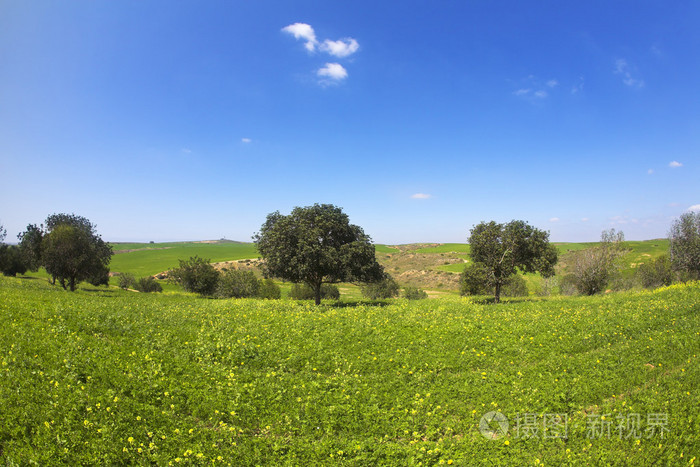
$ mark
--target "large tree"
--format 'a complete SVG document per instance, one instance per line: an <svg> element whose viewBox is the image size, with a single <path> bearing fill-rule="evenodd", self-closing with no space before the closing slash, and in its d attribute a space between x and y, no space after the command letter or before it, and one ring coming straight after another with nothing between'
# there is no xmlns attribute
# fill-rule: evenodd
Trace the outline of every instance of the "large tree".
<svg viewBox="0 0 700 467"><path fill-rule="evenodd" d="M376 260L374 247L369 236L357 225L350 224L348 216L337 206L326 204L316 204L306 207L295 207L289 215L282 215L277 211L268 215L260 230L253 238L264 261L263 266L266 276L279 278L297 283L306 283L314 292L315 304L321 304L321 284L326 283L349 282L373 282L383 279L383 270Z"/></svg>
<svg viewBox="0 0 700 467"><path fill-rule="evenodd" d="M82 281L88 281L94 285L107 284L109 271L108 266L113 253L110 245L103 241L96 231L96 227L86 218L72 214L53 214L47 218L46 223L47 232L43 238L41 254L42 264L54 280L58 279L62 286L74 291L78 283Z"/></svg>
<svg viewBox="0 0 700 467"><path fill-rule="evenodd" d="M554 246L549 243L549 233L535 228L523 221L514 220L506 224L497 223L493 221L487 223L483 222L472 228L469 239L471 259L476 263L481 263L486 270L489 285L493 288L496 303L500 302L501 289L508 279L518 271L531 273L538 272L544 277L551 277L554 273L554 267L557 261L557 252Z"/></svg>
<svg viewBox="0 0 700 467"><path fill-rule="evenodd" d="M672 267L689 278L696 279L700 278L700 212L686 212L673 222L669 234L670 245L669 251Z"/></svg>
<svg viewBox="0 0 700 467"><path fill-rule="evenodd" d="M26 230L18 235L19 242L19 246L27 266L29 270L36 272L41 265L41 257L42 243L44 235L43 225L39 226L33 224L29 224Z"/></svg>

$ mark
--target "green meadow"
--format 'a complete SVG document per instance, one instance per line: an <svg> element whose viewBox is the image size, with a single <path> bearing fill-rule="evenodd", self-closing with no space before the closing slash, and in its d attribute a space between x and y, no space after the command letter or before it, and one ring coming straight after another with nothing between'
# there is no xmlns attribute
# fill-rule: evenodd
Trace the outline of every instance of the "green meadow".
<svg viewBox="0 0 700 467"><path fill-rule="evenodd" d="M140 294L115 289L84 287L72 294L37 278L0 278L0 459L7 465L153 464L158 465L365 465L695 465L700 447L700 282L649 291L617 293L602 296L515 300L496 306L475 303L465 298L326 303L317 308L307 302L250 300L209 300L182 293ZM502 413L507 424L488 423L488 412Z"/></svg>

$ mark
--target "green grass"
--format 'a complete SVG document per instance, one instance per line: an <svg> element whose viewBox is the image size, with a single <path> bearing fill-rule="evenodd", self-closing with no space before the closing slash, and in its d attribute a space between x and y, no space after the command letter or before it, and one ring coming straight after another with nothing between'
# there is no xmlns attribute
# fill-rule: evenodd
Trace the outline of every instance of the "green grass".
<svg viewBox="0 0 700 467"><path fill-rule="evenodd" d="M180 243L134 244L119 244L113 245L115 251L130 249L135 246L143 246L131 252L115 254L112 258L109 269L114 272L131 273L138 277L157 274L178 266L180 258L184 260L196 255L208 259L213 262L218 262L244 259L257 258L259 255L253 243L205 243L184 242Z"/></svg>
<svg viewBox="0 0 700 467"><path fill-rule="evenodd" d="M317 307L293 301L207 300L183 294L152 295L88 288L70 294L39 280L0 278L0 458L7 465L155 464L306 465L521 465L550 464L691 465L698 453L700 432L700 284L680 285L651 292L612 294L606 296L526 301L515 299L501 305L481 305L461 298L389 302L383 306L341 304ZM613 425L612 435L589 439L588 416L605 416L614 423L640 413L644 432L649 414L667 415L665 437L618 438ZM567 439L519 438L514 423L516 414L532 414L542 427L545 414L564 414L568 418ZM504 413L511 422L505 438L487 439L478 432L480 417L491 410Z"/></svg>

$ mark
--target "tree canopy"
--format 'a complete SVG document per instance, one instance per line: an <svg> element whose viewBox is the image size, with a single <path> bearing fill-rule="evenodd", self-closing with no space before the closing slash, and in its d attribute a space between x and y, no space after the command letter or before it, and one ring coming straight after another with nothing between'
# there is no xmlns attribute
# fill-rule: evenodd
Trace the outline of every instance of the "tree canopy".
<svg viewBox="0 0 700 467"><path fill-rule="evenodd" d="M480 263L487 273L488 284L494 289L495 303L500 301L501 289L508 279L519 270L523 272L538 272L545 277L551 277L554 273L554 267L558 258L556 248L549 243L549 234L531 226L524 221L514 220L506 224L496 223L495 221L483 222L472 228L469 239L471 259L476 263Z"/></svg>
<svg viewBox="0 0 700 467"><path fill-rule="evenodd" d="M107 284L109 273L108 265L113 253L110 245L103 241L96 231L96 227L86 218L72 214L53 214L48 217L45 223L47 230L41 241L41 262L48 273L64 287L74 291L78 283L82 281L88 281L94 285ZM34 231L28 228L27 233Z"/></svg>
<svg viewBox="0 0 700 467"><path fill-rule="evenodd" d="M264 273L269 277L276 277L296 283L306 283L314 292L315 303L319 305L321 298L321 285L325 283L346 282L373 282L383 279L383 270L376 260L374 247L369 236L357 225L350 224L348 216L338 207L328 204L315 204L307 207L295 207L289 215L281 215L278 210L268 215L260 230L253 238L264 261L263 266Z"/></svg>

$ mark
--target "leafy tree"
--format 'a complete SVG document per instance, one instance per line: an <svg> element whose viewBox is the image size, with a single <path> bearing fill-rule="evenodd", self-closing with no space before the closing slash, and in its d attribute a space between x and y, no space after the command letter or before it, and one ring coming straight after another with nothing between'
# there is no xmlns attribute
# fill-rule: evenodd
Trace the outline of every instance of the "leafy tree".
<svg viewBox="0 0 700 467"><path fill-rule="evenodd" d="M24 274L28 268L19 247L12 245L0 244L0 272L6 276L15 276L18 274Z"/></svg>
<svg viewBox="0 0 700 467"><path fill-rule="evenodd" d="M700 278L700 212L688 212L681 215L680 218L673 222L669 234L670 245L669 252L672 267L677 271L683 273L686 277L696 279Z"/></svg>
<svg viewBox="0 0 700 467"><path fill-rule="evenodd" d="M475 262L482 263L487 271L488 286L493 287L496 304L500 302L501 290L508 279L518 271L534 273L538 272L544 277L551 277L554 273L554 267L557 261L557 252L554 246L549 243L549 234L533 227L523 221L514 220L506 224L497 223L493 221L480 223L472 229L469 239L471 259Z"/></svg>
<svg viewBox="0 0 700 467"><path fill-rule="evenodd" d="M211 296L215 293L219 279L220 273L210 264L209 260L196 256L188 258L190 260L179 260L179 267L170 272L170 278L181 285L185 291L196 293L205 296Z"/></svg>
<svg viewBox="0 0 700 467"><path fill-rule="evenodd" d="M417 300L429 298L428 297L427 293L423 290L419 288L415 287L405 287L403 294L404 298L411 300Z"/></svg>
<svg viewBox="0 0 700 467"><path fill-rule="evenodd" d="M223 272L220 276L216 291L216 296L223 298L239 298L254 297L258 295L260 291L260 282L252 271L230 269Z"/></svg>
<svg viewBox="0 0 700 467"><path fill-rule="evenodd" d="M380 281L366 284L362 286L361 291L363 296L372 300L387 299L399 296L399 285L389 274L385 274L384 278Z"/></svg>
<svg viewBox="0 0 700 467"><path fill-rule="evenodd" d="M292 285L289 294L289 298L296 300L310 300L315 299L315 291L306 284L300 284L296 283ZM340 293L338 288L331 284L322 284L320 293L321 295L321 299L325 299L338 300L340 297Z"/></svg>
<svg viewBox="0 0 700 467"><path fill-rule="evenodd" d="M106 282L108 274L107 265L112 253L111 248L98 237L93 236L87 231L68 224L61 224L55 226L42 242L42 261L46 270L53 278L58 279L63 288L68 288L73 292L76 288L77 284L82 281L87 280L96 285Z"/></svg>
<svg viewBox="0 0 700 467"><path fill-rule="evenodd" d="M621 259L624 253L624 235L622 231L616 232L614 228L601 232L601 241L598 246L574 253L572 261L572 273L574 277L576 288L580 294L591 295L604 291L616 272L622 268Z"/></svg>
<svg viewBox="0 0 700 467"><path fill-rule="evenodd" d="M46 230L41 241L41 262L46 270L52 277L54 284L57 279L63 287L74 291L78 283L82 281L88 281L94 285L107 285L109 278L109 270L108 266L113 253L110 245L104 242L96 230L96 226L86 218L72 214L52 214L45 220ZM33 248L36 244L37 226L31 226L26 233L33 239L27 243Z"/></svg>
<svg viewBox="0 0 700 467"><path fill-rule="evenodd" d="M270 213L259 231L253 238L264 261L263 268L266 277L276 277L296 283L305 283L313 290L315 303L320 305L322 284L342 282L371 282L381 280L383 270L376 260L374 247L369 236L358 226L349 223L348 216L338 207L326 204L305 207L295 207L287 217L278 212Z"/></svg>
<svg viewBox="0 0 700 467"><path fill-rule="evenodd" d="M38 270L41 265L41 261L42 243L44 235L43 225L41 226L37 226L33 224L29 224L26 230L18 235L19 242L19 246L25 259L28 269L34 272Z"/></svg>
<svg viewBox="0 0 700 467"><path fill-rule="evenodd" d="M6 230L2 224L0 224L0 244L3 244L7 234Z"/></svg>

